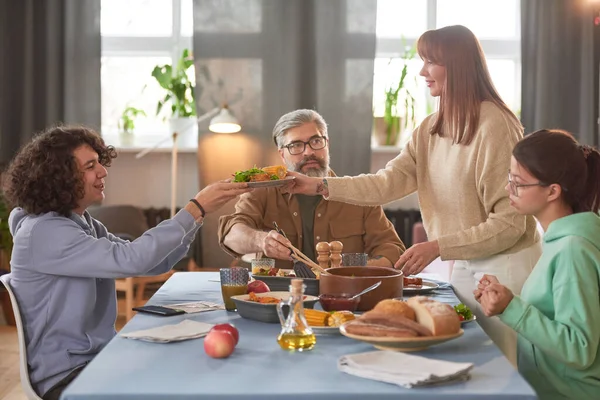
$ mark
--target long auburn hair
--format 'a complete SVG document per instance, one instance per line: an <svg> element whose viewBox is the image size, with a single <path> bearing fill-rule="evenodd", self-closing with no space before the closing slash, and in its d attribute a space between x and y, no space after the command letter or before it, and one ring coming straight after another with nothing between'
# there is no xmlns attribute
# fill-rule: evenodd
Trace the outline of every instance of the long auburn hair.
<svg viewBox="0 0 600 400"><path fill-rule="evenodd" d="M490 101L503 110L516 126L521 127L521 123L500 97L492 82L487 66L484 54L479 41L469 29L460 25L455 25L427 31L419 37L417 44L417 50L420 57L446 68L446 80L440 97L437 117L429 133L444 136L450 133L454 143L467 145L471 143L475 136L479 124L480 110L482 101Z"/></svg>
<svg viewBox="0 0 600 400"><path fill-rule="evenodd" d="M595 149L586 145L580 145L568 131L555 129L542 129L528 135L517 143L513 151L513 155L517 162L545 185L558 184L562 189L561 198L572 208L574 213L591 211L597 214L600 207L600 153Z"/></svg>

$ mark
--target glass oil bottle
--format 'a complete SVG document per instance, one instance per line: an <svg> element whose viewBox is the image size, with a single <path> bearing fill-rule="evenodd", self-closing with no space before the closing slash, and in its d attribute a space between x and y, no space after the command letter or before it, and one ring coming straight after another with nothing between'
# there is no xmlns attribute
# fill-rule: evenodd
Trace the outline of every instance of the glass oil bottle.
<svg viewBox="0 0 600 400"><path fill-rule="evenodd" d="M277 304L277 310L282 327L281 332L278 337L277 340L282 349L290 351L304 351L313 349L316 342L316 337L306 321L304 313L303 300L304 291L306 287L303 283L303 279L292 279L290 287L290 299L286 302L283 301ZM289 306L289 312L286 319L284 316L282 306Z"/></svg>

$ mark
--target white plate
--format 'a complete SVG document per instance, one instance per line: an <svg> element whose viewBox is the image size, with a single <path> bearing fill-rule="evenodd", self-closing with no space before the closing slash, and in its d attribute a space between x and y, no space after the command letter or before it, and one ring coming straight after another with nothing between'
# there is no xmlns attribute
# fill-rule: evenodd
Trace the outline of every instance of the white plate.
<svg viewBox="0 0 600 400"><path fill-rule="evenodd" d="M475 321L477 319L475 315L472 315L474 316L470 319L461 321L461 325L463 325L470 322Z"/></svg>
<svg viewBox="0 0 600 400"><path fill-rule="evenodd" d="M328 327L330 326L324 327L320 327L310 326L311 329L315 335L341 335L339 327Z"/></svg>
<svg viewBox="0 0 600 400"><path fill-rule="evenodd" d="M345 324L340 327L341 334L350 338L372 344L375 347L382 350L403 351L416 351L423 350L431 346L446 342L462 336L464 332L461 328L458 333L452 335L434 336L425 336L398 338L394 337L381 337L357 335L349 333L345 330Z"/></svg>
<svg viewBox="0 0 600 400"><path fill-rule="evenodd" d="M252 182L247 182L249 187L254 188L273 187L277 187L286 185L289 181L295 179L295 177L293 176L287 176L283 179L275 180L264 181Z"/></svg>
<svg viewBox="0 0 600 400"><path fill-rule="evenodd" d="M410 285L408 286L404 286L403 290L403 294L412 294L423 293L431 291L436 289L440 286L435 282L423 279L422 281L422 285L420 286L416 286Z"/></svg>

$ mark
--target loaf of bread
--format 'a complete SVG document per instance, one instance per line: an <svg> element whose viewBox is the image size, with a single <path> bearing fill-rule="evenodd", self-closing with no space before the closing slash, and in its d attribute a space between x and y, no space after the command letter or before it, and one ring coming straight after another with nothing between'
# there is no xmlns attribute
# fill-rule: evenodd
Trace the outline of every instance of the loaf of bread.
<svg viewBox="0 0 600 400"><path fill-rule="evenodd" d="M427 328L401 315L391 314L386 314L373 310L360 316L359 318L344 325L347 332L359 335L370 336L412 337L421 336L431 336L432 334Z"/></svg>
<svg viewBox="0 0 600 400"><path fill-rule="evenodd" d="M416 319L416 315L414 310L405 302L400 300L390 299L386 299L379 302L373 309L374 311L386 314L395 315L400 315L405 317L413 321L417 320Z"/></svg>
<svg viewBox="0 0 600 400"><path fill-rule="evenodd" d="M393 314L386 314L373 310L363 314L358 318L362 321L402 329L409 329L415 331L420 336L432 336L432 332L426 327L401 315Z"/></svg>
<svg viewBox="0 0 600 400"><path fill-rule="evenodd" d="M363 321L357 319L343 325L347 333L363 336L384 337L415 337L419 335L414 330L408 329L397 328L384 325L380 325Z"/></svg>
<svg viewBox="0 0 600 400"><path fill-rule="evenodd" d="M411 298L407 301L408 305L415 311L417 322L430 330L434 336L449 335L458 333L460 329L460 320L456 312L450 305L436 301L424 296L417 296Z"/></svg>

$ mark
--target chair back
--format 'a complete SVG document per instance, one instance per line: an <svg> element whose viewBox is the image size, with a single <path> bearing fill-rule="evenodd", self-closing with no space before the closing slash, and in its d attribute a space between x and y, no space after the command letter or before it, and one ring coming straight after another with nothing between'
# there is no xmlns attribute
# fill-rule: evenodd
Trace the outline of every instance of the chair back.
<svg viewBox="0 0 600 400"><path fill-rule="evenodd" d="M6 288L9 294L16 323L18 338L19 349L20 371L21 384L25 395L30 400L42 400L35 391L32 386L30 380L28 368L25 335L20 311L18 303L10 284L10 274L7 274L0 276L0 280Z"/></svg>
<svg viewBox="0 0 600 400"><path fill-rule="evenodd" d="M142 209L131 205L109 205L109 206L90 207L88 211L92 217L104 224L108 231L117 236L132 239L138 238L149 229L148 223L145 215Z"/></svg>

